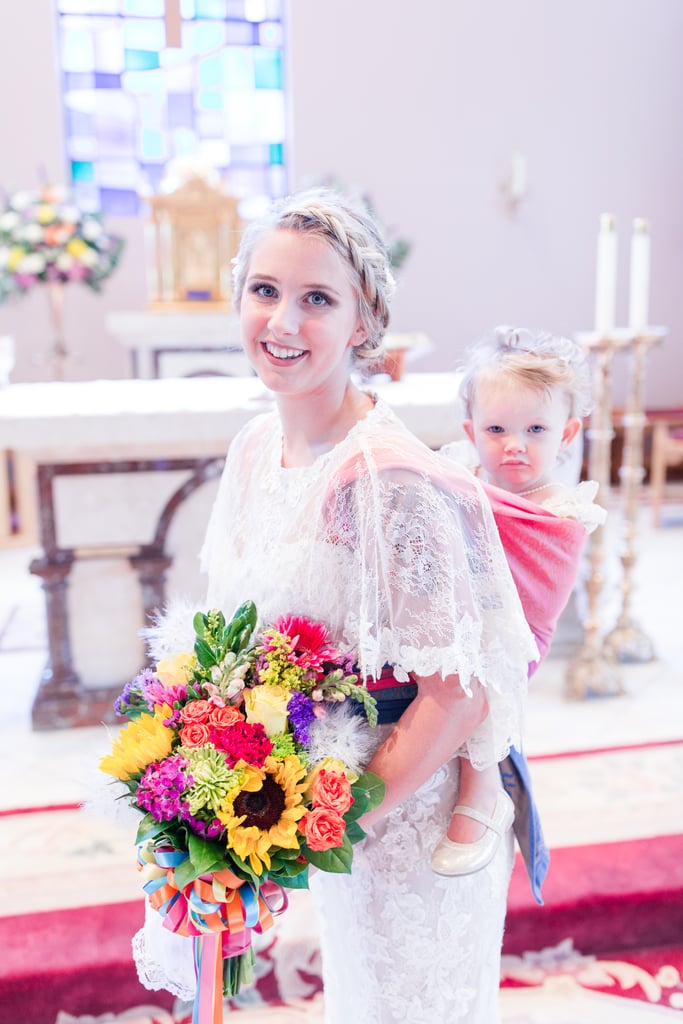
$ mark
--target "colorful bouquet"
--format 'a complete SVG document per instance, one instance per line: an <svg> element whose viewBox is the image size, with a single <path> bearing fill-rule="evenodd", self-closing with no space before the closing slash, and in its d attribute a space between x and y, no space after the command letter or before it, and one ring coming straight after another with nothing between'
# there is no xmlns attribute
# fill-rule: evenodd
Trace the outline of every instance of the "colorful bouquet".
<svg viewBox="0 0 683 1024"><path fill-rule="evenodd" d="M18 191L8 199L4 210L0 215L0 302L27 291L38 283L81 281L96 291L101 290L101 284L116 268L124 244L122 239L106 232L99 215L78 209L64 186L46 185L39 189Z"/></svg>
<svg viewBox="0 0 683 1024"><path fill-rule="evenodd" d="M194 615L194 650L163 659L130 682L116 702L116 711L131 720L112 741L112 753L102 759L100 769L124 783L123 797L143 815L138 828L138 863L149 899L171 931L194 938L198 982L197 1021L216 1013L217 992L232 995L253 976L252 931L264 931L287 906L286 889L307 887L310 864L323 871L350 872L354 845L365 835L357 820L381 801L385 789L379 777L363 771L371 740L367 726L377 724L376 702L353 670L353 658L334 647L323 624L288 616L256 634L257 610L251 601L238 608L230 623L217 610Z"/></svg>

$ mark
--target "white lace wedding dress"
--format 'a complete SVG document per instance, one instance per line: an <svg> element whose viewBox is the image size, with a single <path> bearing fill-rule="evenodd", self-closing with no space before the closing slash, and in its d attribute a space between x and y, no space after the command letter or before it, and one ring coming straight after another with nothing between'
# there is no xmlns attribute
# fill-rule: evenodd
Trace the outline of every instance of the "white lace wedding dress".
<svg viewBox="0 0 683 1024"><path fill-rule="evenodd" d="M466 470L437 457L417 441L380 400L339 445L307 468L285 469L281 466L282 441L277 413L253 418L230 448L203 551L203 563L209 575L208 607L221 607L229 616L244 599L255 600L261 624L291 612L324 621L337 641L354 652L365 676L378 676L386 663L392 665L396 676L458 673L466 691L475 677L486 685L490 714L465 747L471 760L481 766L499 761L520 738L528 662L537 656L487 503L478 484ZM440 879L430 868L431 853L447 825L457 795L456 757L389 816L355 850L352 876L314 875L311 887L319 909L327 1021L331 1024L436 1023L494 1024L498 1019L498 975L507 889L512 863L511 832L488 868L470 877ZM138 953L154 973L155 939L138 945Z"/></svg>

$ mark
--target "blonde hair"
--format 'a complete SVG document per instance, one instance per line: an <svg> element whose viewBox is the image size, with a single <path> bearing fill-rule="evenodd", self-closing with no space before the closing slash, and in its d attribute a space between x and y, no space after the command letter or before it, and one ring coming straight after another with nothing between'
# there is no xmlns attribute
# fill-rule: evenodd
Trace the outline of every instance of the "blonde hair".
<svg viewBox="0 0 683 1024"><path fill-rule="evenodd" d="M391 268L389 254L376 223L364 208L332 189L316 188L276 201L264 217L249 224L243 233L238 253L233 262L233 300L235 307L239 309L250 262L255 246L265 235L275 230L291 230L321 238L347 263L358 299L359 315L367 336L363 343L353 349L355 359L370 360L376 359L389 319L389 304L396 288Z"/></svg>
<svg viewBox="0 0 683 1024"><path fill-rule="evenodd" d="M591 410L591 384L586 350L576 342L566 337L520 328L498 327L492 337L484 339L470 350L459 391L465 419L471 419L477 384L483 379L489 380L500 376L542 393L557 389L564 393L569 400L569 417L584 418Z"/></svg>

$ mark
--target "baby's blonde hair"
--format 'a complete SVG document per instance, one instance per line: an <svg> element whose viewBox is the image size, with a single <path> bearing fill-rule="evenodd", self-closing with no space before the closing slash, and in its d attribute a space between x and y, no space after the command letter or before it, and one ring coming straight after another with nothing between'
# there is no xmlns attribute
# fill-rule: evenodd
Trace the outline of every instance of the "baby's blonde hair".
<svg viewBox="0 0 683 1024"><path fill-rule="evenodd" d="M366 209L332 189L316 188L276 201L267 215L248 225L243 234L233 269L233 304L239 310L250 261L255 247L262 238L273 230L290 230L322 238L347 264L358 299L359 315L367 336L363 343L353 348L354 358L362 360L376 359L389 319L389 304L395 289L388 251L377 225Z"/></svg>
<svg viewBox="0 0 683 1024"><path fill-rule="evenodd" d="M501 377L542 393L558 389L569 398L569 417L585 418L591 410L591 383L586 351L577 342L565 337L521 328L497 327L490 338L485 338L471 349L465 366L459 393L465 419L471 419L477 384L483 379L489 380Z"/></svg>

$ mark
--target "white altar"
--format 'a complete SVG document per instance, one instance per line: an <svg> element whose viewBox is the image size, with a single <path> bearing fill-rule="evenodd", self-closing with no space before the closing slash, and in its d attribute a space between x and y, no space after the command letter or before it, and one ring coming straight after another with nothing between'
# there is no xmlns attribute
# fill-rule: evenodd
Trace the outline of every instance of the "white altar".
<svg viewBox="0 0 683 1024"><path fill-rule="evenodd" d="M14 384L0 392L0 448L20 452L34 466L42 552L31 567L42 578L46 600L50 657L33 706L34 728L67 727L111 718L111 700L145 663L139 630L167 597L185 595L200 602L204 589L196 561L225 453L234 435L250 417L271 407L272 398L255 376ZM410 374L390 384L379 377L373 386L418 437L434 449L462 435L457 400L458 374Z"/></svg>

